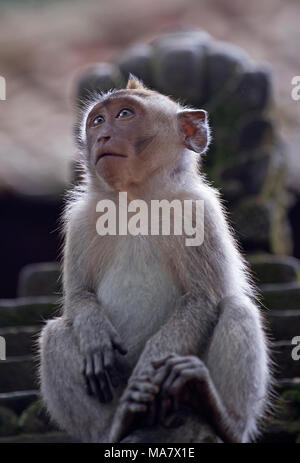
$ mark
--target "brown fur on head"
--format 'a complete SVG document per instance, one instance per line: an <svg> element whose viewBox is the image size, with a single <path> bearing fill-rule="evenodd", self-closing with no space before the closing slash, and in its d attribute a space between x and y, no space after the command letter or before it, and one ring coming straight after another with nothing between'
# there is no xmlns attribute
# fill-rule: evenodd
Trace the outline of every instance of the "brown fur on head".
<svg viewBox="0 0 300 463"><path fill-rule="evenodd" d="M127 84L126 89L134 89L132 90L146 89L146 88L143 83L143 82L138 79L132 74L130 74L129 77Z"/></svg>

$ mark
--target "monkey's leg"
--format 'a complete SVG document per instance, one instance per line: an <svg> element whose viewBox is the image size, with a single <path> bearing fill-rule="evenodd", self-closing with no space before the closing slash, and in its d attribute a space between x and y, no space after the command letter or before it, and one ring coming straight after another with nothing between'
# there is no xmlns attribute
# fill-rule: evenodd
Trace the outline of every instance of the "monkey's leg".
<svg viewBox="0 0 300 463"><path fill-rule="evenodd" d="M266 399L268 372L267 355L264 336L257 309L250 301L237 299L232 297L222 301L221 316L216 326L203 362L198 356L181 356L173 354L160 361L154 363L157 372L153 382L160 385L161 405L161 421L170 407L168 403L170 397L173 403L171 409L176 410L181 402L187 404L194 410L199 412L199 416L206 416L218 435L226 442L244 442L249 440L256 431L256 421L261 417Z"/></svg>
<svg viewBox="0 0 300 463"><path fill-rule="evenodd" d="M41 393L52 418L68 433L84 442L106 442L110 423L116 406L117 398L108 404L102 404L95 398L88 395L86 391L84 378L82 372L82 358L75 340L72 327L62 318L48 321L42 332L40 340L41 361L40 368Z"/></svg>
<svg viewBox="0 0 300 463"><path fill-rule="evenodd" d="M227 297L220 303L221 315L215 330L204 362L207 366L214 385L221 399L229 414L231 427L235 435L239 437L239 442L247 442L257 435L257 421L262 418L268 398L267 398L270 377L267 344L258 308L249 298Z"/></svg>

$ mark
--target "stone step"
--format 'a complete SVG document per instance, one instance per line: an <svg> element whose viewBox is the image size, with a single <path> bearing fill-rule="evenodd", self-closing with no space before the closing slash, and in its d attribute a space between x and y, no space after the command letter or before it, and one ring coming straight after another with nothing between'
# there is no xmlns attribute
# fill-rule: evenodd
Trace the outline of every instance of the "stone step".
<svg viewBox="0 0 300 463"><path fill-rule="evenodd" d="M0 393L0 407L4 407L8 408L14 411L19 416L25 409L39 398L39 390L29 390L27 391L19 391L3 393Z"/></svg>
<svg viewBox="0 0 300 463"><path fill-rule="evenodd" d="M277 382L277 387L280 392L282 392L292 390L299 390L300 393L300 377L298 378L286 379L282 379Z"/></svg>
<svg viewBox="0 0 300 463"><path fill-rule="evenodd" d="M17 293L19 297L44 296L57 295L61 293L60 274L60 267L59 263L53 262L47 262L43 263L39 263L27 265L21 270L19 277Z"/></svg>
<svg viewBox="0 0 300 463"><path fill-rule="evenodd" d="M290 423L290 421L277 421L275 420L267 426L265 432L259 437L258 443L269 444L290 444L299 443L298 439L300 431L300 427L298 423Z"/></svg>
<svg viewBox="0 0 300 463"><path fill-rule="evenodd" d="M271 331L271 337L276 341L282 341L284 340L289 341L295 336L300 336L300 310L283 310L279 311L274 310L266 312L266 317L268 321L268 326Z"/></svg>
<svg viewBox="0 0 300 463"><path fill-rule="evenodd" d="M300 431L300 378L290 379L280 380L276 385L276 397L273 408L273 413L266 424L266 428L264 433L261 437L260 442L267 443L295 443L299 437Z"/></svg>
<svg viewBox="0 0 300 463"><path fill-rule="evenodd" d="M59 431L59 430L50 419L50 417L45 408L43 402L39 399L28 406L22 413L18 420L19 429L19 433L27 434L44 433L55 431Z"/></svg>
<svg viewBox="0 0 300 463"><path fill-rule="evenodd" d="M262 294L261 301L264 306L269 309L282 311L283 310L300 310L300 285L297 283L284 283L282 284L270 284L261 286L261 290Z"/></svg>
<svg viewBox="0 0 300 463"><path fill-rule="evenodd" d="M79 442L70 437L66 434L62 432L51 432L43 434L22 434L13 436L5 437L0 438L0 443L13 443L11 444L20 443L77 443Z"/></svg>
<svg viewBox="0 0 300 463"><path fill-rule="evenodd" d="M37 362L35 363L32 356L24 356L22 357L10 357L0 362L0 390L2 393L18 391L24 391L33 390L38 388L37 367Z"/></svg>
<svg viewBox="0 0 300 463"><path fill-rule="evenodd" d="M258 254L247 257L249 262L256 282L260 284L287 283L291 283L299 281L300 273L300 260L290 256L278 256L267 254Z"/></svg>
<svg viewBox="0 0 300 463"><path fill-rule="evenodd" d="M6 354L8 357L21 356L37 353L37 343L38 335L40 331L40 327L36 326L19 326L17 327L12 327L0 328L0 336L4 337L6 344Z"/></svg>
<svg viewBox="0 0 300 463"><path fill-rule="evenodd" d="M300 378L292 378L294 379L284 381L284 384L279 384L277 387L277 393L278 393L276 406L277 410L277 418L280 419L300 420Z"/></svg>
<svg viewBox="0 0 300 463"><path fill-rule="evenodd" d="M0 437L9 436L17 434L20 432L19 422L19 418L18 417L14 411L8 408L1 406L0 407Z"/></svg>
<svg viewBox="0 0 300 463"><path fill-rule="evenodd" d="M47 319L59 315L60 309L56 296L45 296L41 297L28 297L13 299L0 299L0 327L11 327L20 326L37 325Z"/></svg>
<svg viewBox="0 0 300 463"><path fill-rule="evenodd" d="M287 378L300 378L300 360L297 361L292 359L292 351L295 346L289 341L280 341L276 342L272 350L272 358L275 364L275 376L280 379Z"/></svg>
<svg viewBox="0 0 300 463"><path fill-rule="evenodd" d="M46 433L56 431L58 431L57 427L50 420L50 418L41 400L39 399L33 402L26 407L19 416L14 410L3 405L0 408L0 436L2 437L11 436L17 434L27 434Z"/></svg>

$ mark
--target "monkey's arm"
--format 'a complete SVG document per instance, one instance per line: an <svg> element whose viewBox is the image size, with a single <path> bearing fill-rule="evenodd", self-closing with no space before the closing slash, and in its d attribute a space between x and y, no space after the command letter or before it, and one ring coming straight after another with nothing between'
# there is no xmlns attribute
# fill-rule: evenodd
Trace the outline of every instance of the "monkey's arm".
<svg viewBox="0 0 300 463"><path fill-rule="evenodd" d="M116 366L116 351L123 355L128 353L119 335L114 327L105 315L103 308L97 299L95 294L88 284L85 272L87 267L82 259L83 245L76 232L67 233L64 255L63 288L64 286L63 316L73 327L83 359L82 371L85 381L87 393L96 397L102 402L109 402L113 398L110 381L113 387L119 386L120 378ZM106 379L108 374L110 382Z"/></svg>
<svg viewBox="0 0 300 463"><path fill-rule="evenodd" d="M172 314L152 337L147 340L144 349L131 376L139 375L146 370L153 367L151 361L160 359L172 353L176 353L180 355L201 355L205 350L211 338L215 326L219 318L219 304L226 293L231 290L227 286L227 274L231 265L225 257L226 250L222 233L215 228L216 213L210 203L205 208L204 235L204 242L198 246L186 246L185 237L169 237L168 261L169 269L181 283L183 294Z"/></svg>
<svg viewBox="0 0 300 463"><path fill-rule="evenodd" d="M158 408L163 409L168 407L169 399L161 396L157 402L153 398L145 400L144 394L140 394L136 385L140 383L142 379L147 380L149 385L156 385L160 386L159 382L154 383L155 377L155 373L152 362L163 358L173 353L184 355L193 354L197 354L204 351L212 335L213 330L218 318L218 312L216 308L212 316L202 317L198 305L203 303L189 294L184 297L181 304L172 316L158 332L148 340L136 366L129 380L129 384L122 397L118 408L115 414L111 429L110 438L110 442L118 442L124 437L133 429L134 425L139 426L142 424L153 424L157 419L157 415L160 415ZM131 389L134 389L135 395L131 395Z"/></svg>
<svg viewBox="0 0 300 463"><path fill-rule="evenodd" d="M201 296L194 293L187 293L182 299L180 304L171 316L165 323L146 343L143 351L131 376L134 377L139 376L143 373L147 374L152 371L152 361L167 357L169 354L176 353L180 355L198 355L204 352L211 338L214 328L218 322L219 314L218 304L208 299L202 294Z"/></svg>

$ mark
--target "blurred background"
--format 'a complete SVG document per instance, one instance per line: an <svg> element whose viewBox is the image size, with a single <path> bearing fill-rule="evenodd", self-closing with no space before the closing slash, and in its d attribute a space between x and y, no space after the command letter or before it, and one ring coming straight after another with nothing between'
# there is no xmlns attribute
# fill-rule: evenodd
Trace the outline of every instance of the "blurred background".
<svg viewBox="0 0 300 463"><path fill-rule="evenodd" d="M209 111L214 141L203 162L203 169L214 184L218 187L231 214L230 218L262 291L262 302L271 312L269 319L272 335L278 345L276 351L281 367L281 392L287 406L266 436L267 441L296 441L300 435L300 414L299 363L291 361L291 338L300 334L300 300L299 277L300 237L300 102L292 99L292 78L300 74L300 3L296 0L254 0L250 2L235 0L116 0L10 1L0 0L0 75L6 79L6 101L0 101L0 332L7 339L8 360L0 364L0 435L30 434L49 431L49 424L36 413L37 384L34 380L31 339L38 332L41 319L55 313L59 271L57 265L61 244L60 223L64 194L74 177L73 162L77 155L73 137L73 126L76 119L76 100L90 88L106 89L124 85L129 71L133 72L149 86ZM112 63L87 69L94 63Z"/></svg>

